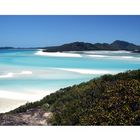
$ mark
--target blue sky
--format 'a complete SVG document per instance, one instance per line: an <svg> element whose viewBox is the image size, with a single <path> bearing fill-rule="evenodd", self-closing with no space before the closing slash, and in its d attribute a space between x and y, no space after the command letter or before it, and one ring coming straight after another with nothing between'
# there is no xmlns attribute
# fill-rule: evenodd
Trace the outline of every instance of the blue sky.
<svg viewBox="0 0 140 140"><path fill-rule="evenodd" d="M110 43L114 41L115 40L123 40L131 42L140 45L140 16L0 16L0 46L29 47L42 47L46 46L59 45L65 43L79 41L89 42L94 43L99 42L104 43L102 42Z"/></svg>

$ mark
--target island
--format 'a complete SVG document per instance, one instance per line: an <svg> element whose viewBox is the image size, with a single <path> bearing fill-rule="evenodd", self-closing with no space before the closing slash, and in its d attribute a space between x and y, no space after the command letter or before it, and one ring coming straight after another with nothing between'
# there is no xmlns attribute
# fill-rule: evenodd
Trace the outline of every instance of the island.
<svg viewBox="0 0 140 140"><path fill-rule="evenodd" d="M0 50L7 49L22 49L20 50L24 49L29 50L42 49L44 53L45 52L58 52L75 51L118 51L122 50L127 51L131 51L133 53L140 53L140 45L136 45L132 43L130 43L126 41L117 40L111 43L112 44L104 43L95 43L95 44L83 42L77 42L79 41L75 42L69 43L58 46L54 46L40 47L30 47L26 48L22 47L0 47Z"/></svg>
<svg viewBox="0 0 140 140"><path fill-rule="evenodd" d="M117 40L115 41L114 42L110 44L106 43L94 43L96 44L81 42L75 42L62 45L58 46L45 47L43 48L43 52L56 52L71 51L99 51L103 50L108 51L117 51L122 50L134 52L138 52L138 54L140 50L140 46L139 45L135 45L135 44L124 41Z"/></svg>

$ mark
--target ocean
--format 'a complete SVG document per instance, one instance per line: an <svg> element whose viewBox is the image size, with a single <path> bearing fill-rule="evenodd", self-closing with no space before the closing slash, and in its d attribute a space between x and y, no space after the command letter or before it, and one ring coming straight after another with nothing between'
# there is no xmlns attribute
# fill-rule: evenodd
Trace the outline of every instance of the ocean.
<svg viewBox="0 0 140 140"><path fill-rule="evenodd" d="M38 100L49 94L54 92L59 89L62 88L83 82L85 82L89 80L100 76L104 74L114 74L125 71L129 70L140 69L140 54L128 52L129 51L95 51L73 52L62 52L46 53L36 49L32 50L20 49L16 49L14 50L0 50L0 113L8 111L28 102L32 102Z"/></svg>

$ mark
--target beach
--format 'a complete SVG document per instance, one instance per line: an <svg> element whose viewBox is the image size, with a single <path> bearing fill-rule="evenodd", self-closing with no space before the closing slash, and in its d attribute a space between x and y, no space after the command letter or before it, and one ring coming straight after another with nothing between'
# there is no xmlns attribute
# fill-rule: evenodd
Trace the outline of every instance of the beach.
<svg viewBox="0 0 140 140"><path fill-rule="evenodd" d="M54 92L56 91L49 91L37 90L39 91L35 90L29 90L25 92L18 92L12 91L0 90L0 113L2 113L7 112L16 108L29 102L33 102L37 101L50 94Z"/></svg>
<svg viewBox="0 0 140 140"><path fill-rule="evenodd" d="M88 51L78 52L74 51L68 52L44 52L40 49L28 50L17 49L15 50L6 50L1 52L0 67L0 113L6 112L16 108L28 102L32 102L37 101L50 94L62 88L63 88L91 80L91 79L99 77L105 74L114 74L125 71L129 70L138 69L140 66L140 54L134 54L128 51Z"/></svg>

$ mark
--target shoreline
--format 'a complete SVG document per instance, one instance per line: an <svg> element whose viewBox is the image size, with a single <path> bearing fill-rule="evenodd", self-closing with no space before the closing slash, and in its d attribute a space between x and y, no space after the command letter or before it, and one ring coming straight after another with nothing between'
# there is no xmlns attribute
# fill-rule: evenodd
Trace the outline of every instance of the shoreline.
<svg viewBox="0 0 140 140"><path fill-rule="evenodd" d="M39 100L52 93L56 91L56 90L47 91L46 89L46 91L38 90L39 91L34 90L27 92L21 92L17 91L19 92L4 90L0 90L0 113L5 113L17 108L21 106L22 105L26 104L28 102L34 102Z"/></svg>
<svg viewBox="0 0 140 140"><path fill-rule="evenodd" d="M111 70L113 71L109 70L105 70L91 69L83 69L79 68L81 69L75 68L56 68L56 69L65 71L72 72L80 74L85 74L83 75L87 74L92 75L97 75L110 74L115 74L121 72L119 71Z"/></svg>
<svg viewBox="0 0 140 140"><path fill-rule="evenodd" d="M39 49L35 54L36 55L43 56L47 56L60 57L83 57L79 54L74 53L60 52L44 52L43 49Z"/></svg>
<svg viewBox="0 0 140 140"><path fill-rule="evenodd" d="M107 59L122 60L134 60L132 61L136 60L139 61L140 59L140 58L132 56L126 55L119 56L113 55L115 56L109 55L110 53L117 54L117 53L120 54L122 53L127 54L133 54L133 52L124 50L118 50L114 51L116 50L112 51L113 50L109 51L98 50L92 51L66 51L58 52L60 51L56 52L58 51L54 52L44 52L43 49L38 49L36 53L35 54L35 55L40 56L55 57L62 57L71 58L69 57L74 58L78 58L87 57L92 58L103 59L103 58ZM105 53L104 55L99 53ZM80 53L80 52L84 52L85 53Z"/></svg>
<svg viewBox="0 0 140 140"><path fill-rule="evenodd" d="M16 100L12 99L1 98L0 96L0 113L6 113L12 110L21 106L22 105L26 104L28 101L22 100L17 100L15 99Z"/></svg>

